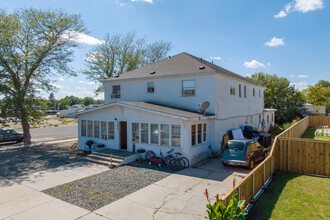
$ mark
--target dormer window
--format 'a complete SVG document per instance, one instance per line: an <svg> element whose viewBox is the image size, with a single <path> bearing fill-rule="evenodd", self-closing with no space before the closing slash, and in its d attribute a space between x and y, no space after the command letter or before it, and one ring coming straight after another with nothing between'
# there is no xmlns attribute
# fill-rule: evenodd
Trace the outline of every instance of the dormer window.
<svg viewBox="0 0 330 220"><path fill-rule="evenodd" d="M195 80L185 80L183 81L182 82L182 96L186 97L191 96L195 96Z"/></svg>
<svg viewBox="0 0 330 220"><path fill-rule="evenodd" d="M112 93L111 98L120 98L121 97L120 90L120 85L113 85L112 88Z"/></svg>
<svg viewBox="0 0 330 220"><path fill-rule="evenodd" d="M150 93L154 93L154 82L148 82L147 85L147 92Z"/></svg>

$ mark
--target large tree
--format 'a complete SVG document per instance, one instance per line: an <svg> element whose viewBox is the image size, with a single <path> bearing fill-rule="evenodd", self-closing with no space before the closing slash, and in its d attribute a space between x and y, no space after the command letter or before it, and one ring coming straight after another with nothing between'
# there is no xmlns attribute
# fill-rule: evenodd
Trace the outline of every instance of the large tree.
<svg viewBox="0 0 330 220"><path fill-rule="evenodd" d="M146 37L138 38L134 32L129 32L125 34L116 34L112 35L106 34L102 44L99 45L92 49L85 59L87 68L84 72L91 81L99 82L104 79L109 78L146 65L160 60L166 57L171 48L171 43L160 40L149 44L146 43ZM102 87L99 87L96 92L102 91Z"/></svg>
<svg viewBox="0 0 330 220"><path fill-rule="evenodd" d="M86 32L83 22L80 15L68 14L60 10L53 11L49 10L23 9L9 13L4 10L0 10L0 91L4 97L6 108L2 108L2 115L6 118L13 117L21 120L24 133L24 143L27 144L31 143L30 124L35 118L39 117L34 107L37 99L37 95L40 90L50 91L54 89L51 84L50 76L57 74L65 74L74 75L74 71L70 68L69 64L72 60L73 51L72 48L77 46L74 40L81 33Z"/></svg>
<svg viewBox="0 0 330 220"><path fill-rule="evenodd" d="M317 106L322 105L326 106L327 111L329 111L330 109L330 82L325 80L321 80L313 86L309 86L308 88L304 90L304 92L306 96L307 102L311 103Z"/></svg>
<svg viewBox="0 0 330 220"><path fill-rule="evenodd" d="M304 102L304 97L302 93L290 85L290 81L283 77L279 77L276 75L271 75L263 73L257 73L248 78L258 83L267 87L264 94L265 108L273 108L277 109L276 116L275 118L277 123L281 125L286 122L290 122L297 117L301 115L301 108Z"/></svg>

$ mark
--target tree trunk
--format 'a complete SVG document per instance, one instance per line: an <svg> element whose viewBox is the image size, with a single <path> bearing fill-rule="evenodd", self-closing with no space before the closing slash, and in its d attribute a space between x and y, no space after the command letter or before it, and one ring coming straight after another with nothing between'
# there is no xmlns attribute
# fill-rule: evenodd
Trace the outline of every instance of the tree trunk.
<svg viewBox="0 0 330 220"><path fill-rule="evenodd" d="M28 113L23 104L20 103L19 107L20 107L21 118L21 122L23 129L23 138L24 146L28 146L27 147L31 144L30 125L28 121Z"/></svg>

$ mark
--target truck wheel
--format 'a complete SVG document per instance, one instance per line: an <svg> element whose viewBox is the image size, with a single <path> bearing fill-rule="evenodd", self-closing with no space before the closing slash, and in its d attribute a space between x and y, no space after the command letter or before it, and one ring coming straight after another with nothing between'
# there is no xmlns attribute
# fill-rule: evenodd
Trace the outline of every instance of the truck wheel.
<svg viewBox="0 0 330 220"><path fill-rule="evenodd" d="M249 169L252 170L254 169L255 164L254 159L251 159L249 165Z"/></svg>

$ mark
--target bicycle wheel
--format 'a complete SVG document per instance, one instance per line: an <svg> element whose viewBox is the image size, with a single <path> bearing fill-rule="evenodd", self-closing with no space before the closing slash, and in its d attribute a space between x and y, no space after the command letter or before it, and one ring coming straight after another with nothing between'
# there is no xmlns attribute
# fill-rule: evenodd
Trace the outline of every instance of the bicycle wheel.
<svg viewBox="0 0 330 220"><path fill-rule="evenodd" d="M174 166L174 157L170 155L166 156L164 161L165 165L165 167L169 168L173 168Z"/></svg>
<svg viewBox="0 0 330 220"><path fill-rule="evenodd" d="M175 160L176 164L176 168L179 170L183 170L181 169L185 168L185 161L181 158L179 158Z"/></svg>
<svg viewBox="0 0 330 220"><path fill-rule="evenodd" d="M185 165L184 164L184 168L190 167L189 166L190 164L188 159L185 157L181 157L181 160L183 160Z"/></svg>
<svg viewBox="0 0 330 220"><path fill-rule="evenodd" d="M147 161L150 161L148 160L152 157L155 157L156 156L154 152L152 151L147 151L145 155Z"/></svg>

